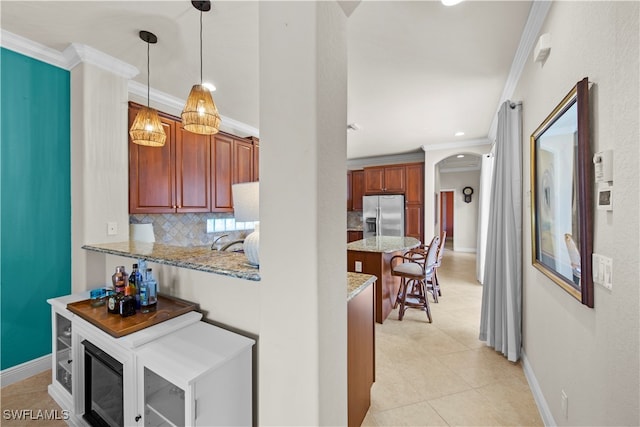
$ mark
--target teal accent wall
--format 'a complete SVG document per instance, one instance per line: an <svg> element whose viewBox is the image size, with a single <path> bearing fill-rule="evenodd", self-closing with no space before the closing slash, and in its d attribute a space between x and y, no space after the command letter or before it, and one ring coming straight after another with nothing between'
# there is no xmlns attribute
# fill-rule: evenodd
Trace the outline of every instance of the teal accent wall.
<svg viewBox="0 0 640 427"><path fill-rule="evenodd" d="M1 191L0 204L0 270L1 370L51 353L51 314L46 299L71 293L71 205L70 182L70 72L2 48L0 54L0 115L1 119L0 182Z"/></svg>

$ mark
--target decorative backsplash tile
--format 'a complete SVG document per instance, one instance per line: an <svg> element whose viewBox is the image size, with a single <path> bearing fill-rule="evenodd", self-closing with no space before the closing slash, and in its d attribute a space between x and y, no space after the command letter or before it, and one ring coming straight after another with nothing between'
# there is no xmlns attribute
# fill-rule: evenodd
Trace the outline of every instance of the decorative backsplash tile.
<svg viewBox="0 0 640 427"><path fill-rule="evenodd" d="M347 214L347 228L351 229L356 228L362 228L362 219L363 219L361 211L348 211Z"/></svg>
<svg viewBox="0 0 640 427"><path fill-rule="evenodd" d="M227 234L220 242L226 242L241 239L253 231L253 224L245 230L238 230L233 215L229 213L185 213L181 214L136 214L128 216L130 224L149 223L153 224L154 234L156 242L177 246L196 246L211 245L217 237ZM207 232L207 221L231 226L223 229L218 228L213 232Z"/></svg>

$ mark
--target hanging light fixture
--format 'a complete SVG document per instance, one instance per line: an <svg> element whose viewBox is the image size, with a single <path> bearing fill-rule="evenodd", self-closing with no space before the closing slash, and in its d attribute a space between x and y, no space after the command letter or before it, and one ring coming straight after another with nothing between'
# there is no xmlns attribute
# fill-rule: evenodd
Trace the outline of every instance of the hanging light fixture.
<svg viewBox="0 0 640 427"><path fill-rule="evenodd" d="M164 146L166 139L166 135L159 117L157 111L149 107L150 89L149 45L157 43L157 37L152 33L144 30L139 32L139 37L147 43L147 88L148 86L147 106L140 109L130 129L129 133L132 140L135 144L157 147Z"/></svg>
<svg viewBox="0 0 640 427"><path fill-rule="evenodd" d="M184 129L192 133L210 135L218 132L221 120L216 106L209 90L203 86L202 45L202 13L211 10L211 1L192 1L192 5L200 11L200 83L193 86L187 100L181 116Z"/></svg>

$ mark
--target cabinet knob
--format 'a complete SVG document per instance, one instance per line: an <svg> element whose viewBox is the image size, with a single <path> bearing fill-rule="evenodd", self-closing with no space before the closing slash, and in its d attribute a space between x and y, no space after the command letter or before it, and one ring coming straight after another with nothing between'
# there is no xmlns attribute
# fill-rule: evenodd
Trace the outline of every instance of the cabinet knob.
<svg viewBox="0 0 640 427"><path fill-rule="evenodd" d="M137 415L135 418L136 423L137 422L141 419L141 415Z"/></svg>

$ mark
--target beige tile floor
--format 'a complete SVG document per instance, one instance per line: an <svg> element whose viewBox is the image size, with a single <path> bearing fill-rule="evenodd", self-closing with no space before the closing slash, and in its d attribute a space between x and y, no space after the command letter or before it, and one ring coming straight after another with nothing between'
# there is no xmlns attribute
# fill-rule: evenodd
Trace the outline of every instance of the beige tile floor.
<svg viewBox="0 0 640 427"><path fill-rule="evenodd" d="M543 426L542 421L520 364L507 361L503 356L478 340L482 293L482 288L475 279L475 254L446 251L439 275L442 286L442 295L438 304L430 303L434 323L428 324L425 312L409 308L402 322L397 320L397 310L393 311L382 325L376 324L376 380L371 391L371 406L362 426Z"/></svg>
<svg viewBox="0 0 640 427"><path fill-rule="evenodd" d="M431 304L433 323L427 324L425 313L418 310L408 310L402 322L397 321L397 310L393 311L383 325L376 325L376 381L371 390L372 404L362 426L539 426L543 425L520 364L508 362L502 355L487 347L477 339L480 313L482 288L475 280L475 255L447 251L440 273L443 294L438 304ZM51 371L46 371L23 381L1 388L1 405L3 416L5 409L32 409L35 414L38 409L60 409L47 393L47 386L51 381ZM9 420L2 417L1 426L65 426L64 421L22 420Z"/></svg>

